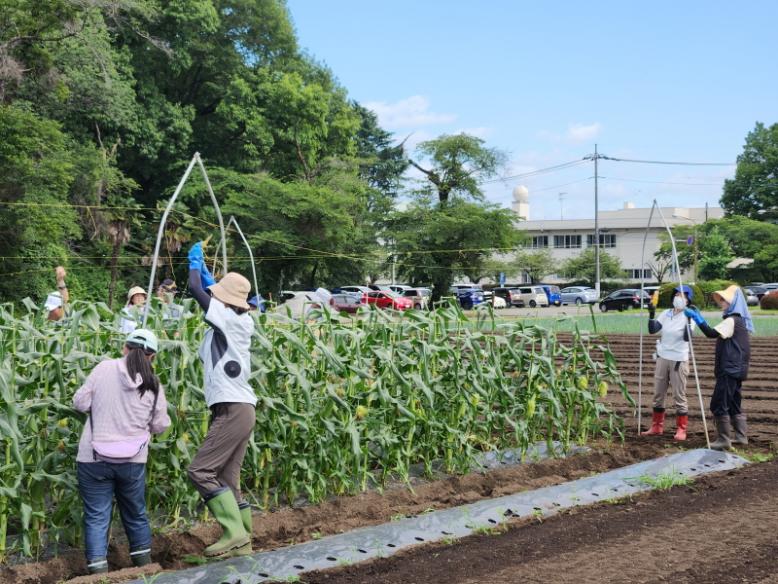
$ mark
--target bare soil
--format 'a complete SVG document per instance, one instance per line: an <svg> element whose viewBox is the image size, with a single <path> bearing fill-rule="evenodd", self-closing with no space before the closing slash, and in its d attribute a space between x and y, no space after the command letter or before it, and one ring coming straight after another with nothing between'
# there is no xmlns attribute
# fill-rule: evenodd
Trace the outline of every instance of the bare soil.
<svg viewBox="0 0 778 584"><path fill-rule="evenodd" d="M559 483L673 452L680 446L672 440L672 404L668 403L668 425L665 436L657 438L641 438L637 436L635 410L615 391L611 391L607 399L611 406L624 417L628 431L626 444L595 443L591 454L500 469L483 474L479 473L414 484L412 490L402 486L388 489L382 493L370 492L351 497L337 497L315 506L289 507L254 516L254 551L271 549L365 526L383 523L399 515L412 516L429 509L439 509ZM778 355L773 338L753 338L751 373L744 385L744 410L749 416L751 445L747 451L763 452L778 449ZM154 561L169 571L186 567L185 556L201 554L203 548L218 537L220 530L215 524L199 524L186 531L172 531L156 536L153 543ZM29 584L55 584L87 573L83 554L71 552L47 561L0 568L0 583ZM637 395L638 365L638 337L631 335L609 335L609 341L631 393ZM713 387L713 341L697 338L695 345L698 368L706 409ZM653 360L654 338L644 337L643 364L643 429L649 419L653 384ZM694 382L690 375L689 390L690 416L690 434L684 448L705 447L705 442ZM126 547L113 542L110 550L109 561L115 569L130 567ZM778 521L774 521L771 532L778 532Z"/></svg>
<svg viewBox="0 0 778 584"><path fill-rule="evenodd" d="M316 506L287 507L254 516L254 550L259 551L307 541L321 536L344 532L359 527L385 523L398 516L412 516L430 509L440 509L560 483L616 468L674 451L676 446L640 441L623 444L596 443L591 453L496 469L487 473L475 473L416 484L410 489L402 485L382 492L372 491L349 497L336 497ZM215 523L197 525L186 531L173 531L155 536L152 546L153 560L169 571L189 567L184 558L188 555L200 555L204 547L217 539L221 530ZM80 553L69 553L48 561L0 568L0 583L31 584L54 584L86 573L85 561ZM109 563L116 569L131 566L126 547L112 542L109 551Z"/></svg>
<svg viewBox="0 0 778 584"><path fill-rule="evenodd" d="M583 508L548 519L509 526L506 532L493 535L476 535L453 543L421 546L391 557L349 567L304 575L302 581L308 584L404 584L442 582L449 584L508 583L567 584L571 582L648 583L670 582L680 584L778 583L778 489L778 460L701 478L690 486L677 487L665 492L654 492L618 502Z"/></svg>

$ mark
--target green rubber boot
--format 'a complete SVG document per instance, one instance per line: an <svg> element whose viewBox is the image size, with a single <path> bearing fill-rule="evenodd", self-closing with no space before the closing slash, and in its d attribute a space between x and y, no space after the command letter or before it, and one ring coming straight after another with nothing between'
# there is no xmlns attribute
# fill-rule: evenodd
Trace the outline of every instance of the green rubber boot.
<svg viewBox="0 0 778 584"><path fill-rule="evenodd" d="M223 529L223 534L219 540L205 549L203 554L207 557L221 559L236 556L251 554L251 540L244 527L240 510L234 495L231 490L228 489L208 500L206 504Z"/></svg>
<svg viewBox="0 0 778 584"><path fill-rule="evenodd" d="M249 504L245 502L239 504L241 517L244 528L250 538L251 538L253 529L252 517L252 513L251 508Z"/></svg>

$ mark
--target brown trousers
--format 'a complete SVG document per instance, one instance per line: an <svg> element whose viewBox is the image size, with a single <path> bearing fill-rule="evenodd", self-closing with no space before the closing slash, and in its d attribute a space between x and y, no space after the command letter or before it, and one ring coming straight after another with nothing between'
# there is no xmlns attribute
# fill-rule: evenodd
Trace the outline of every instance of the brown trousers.
<svg viewBox="0 0 778 584"><path fill-rule="evenodd" d="M256 420L255 408L249 403L218 403L211 407L212 417L206 438L188 468L188 476L202 497L207 499L227 486L232 490L237 501L241 503L240 482L240 470Z"/></svg>

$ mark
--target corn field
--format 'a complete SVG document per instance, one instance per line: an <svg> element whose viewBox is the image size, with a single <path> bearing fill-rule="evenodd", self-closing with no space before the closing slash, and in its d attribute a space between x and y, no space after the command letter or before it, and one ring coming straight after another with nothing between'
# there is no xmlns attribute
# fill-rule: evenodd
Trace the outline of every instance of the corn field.
<svg viewBox="0 0 778 584"><path fill-rule="evenodd" d="M621 436L621 423L598 399L614 386L631 402L609 349L576 328L571 341L563 343L548 329L516 323L498 323L489 315L470 322L456 306L425 312L409 311L401 316L374 309L358 320L325 313L314 321L302 322L278 315L258 315L252 353L254 386L258 399L256 429L243 465L243 486L247 500L263 508L297 502L303 498L315 503L330 495L357 492L392 479L408 480L411 465L420 464L430 474L435 463L448 472L467 472L479 452L509 448L525 449L537 440L560 441L564 447L598 436ZM123 338L117 331L117 315L101 304L76 304L64 323L48 323L28 300L24 306L0 305L0 457L0 559L17 552L36 556L43 548L80 542L81 506L75 480L75 455L85 417L71 408L73 394L99 360L120 356ZM148 505L158 528L173 528L198 517L203 509L185 471L207 430L208 416L200 383L203 375L196 351L206 327L198 310L188 310L184 318L166 322L158 311L152 311L148 327L158 332L162 345L154 366L166 389L172 426L152 442L146 476ZM589 355L596 347L605 357L596 363Z"/></svg>

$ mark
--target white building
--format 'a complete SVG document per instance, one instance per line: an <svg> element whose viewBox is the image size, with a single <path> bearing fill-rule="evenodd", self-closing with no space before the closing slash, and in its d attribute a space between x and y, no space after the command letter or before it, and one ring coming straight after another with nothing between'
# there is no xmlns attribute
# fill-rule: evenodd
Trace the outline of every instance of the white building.
<svg viewBox="0 0 778 584"><path fill-rule="evenodd" d="M664 225L656 210L649 227L650 208L637 208L631 203L625 203L623 209L599 212L599 226L602 249L617 258L626 272L625 279L638 279L642 276L653 281L655 277L647 266L641 266L641 256L645 234L648 226L645 257L647 262L654 263L654 254L661 245L660 233L665 232ZM520 219L516 226L529 235L528 249L549 249L560 267L566 259L576 256L588 247L594 246L594 219L552 220L530 220L529 190L523 186L517 186L514 190L513 210ZM676 226L703 224L706 220L724 217L721 207L689 208L685 207L664 207L660 209L671 229ZM570 280L560 273L547 276L546 281L555 282ZM681 242L679 246L688 244Z"/></svg>

